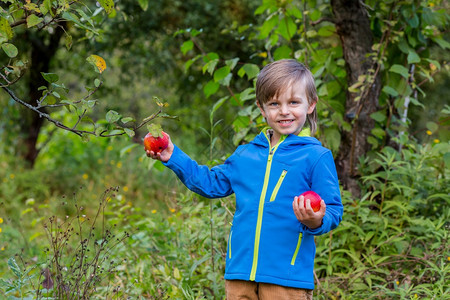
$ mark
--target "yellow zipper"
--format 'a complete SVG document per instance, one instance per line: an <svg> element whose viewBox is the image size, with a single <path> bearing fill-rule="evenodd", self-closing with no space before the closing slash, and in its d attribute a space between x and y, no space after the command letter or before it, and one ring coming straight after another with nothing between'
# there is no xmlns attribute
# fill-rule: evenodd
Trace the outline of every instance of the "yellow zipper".
<svg viewBox="0 0 450 300"><path fill-rule="evenodd" d="M260 236L261 232L263 212L265 199L269 180L272 161L273 156L275 152L280 144L287 136L281 136L280 139L276 145L270 149L267 163L262 191L260 196L257 221L255 236L254 249L252 267L250 275L250 282L255 280L258 261L259 249ZM265 135L270 145L270 140L266 133Z"/></svg>
<svg viewBox="0 0 450 300"><path fill-rule="evenodd" d="M229 246L229 258L230 260L232 256L231 253L231 248L232 250L231 245L231 240L233 231L230 232L229 240L229 244L228 242Z"/></svg>
<svg viewBox="0 0 450 300"><path fill-rule="evenodd" d="M284 179L287 172L286 170L283 170L277 183L272 193L270 200L270 202L274 201L280 187Z"/></svg>
<svg viewBox="0 0 450 300"><path fill-rule="evenodd" d="M297 245L293 256L291 261L291 265L294 265L295 263L296 258L301 245L303 233L299 233L299 235Z"/></svg>

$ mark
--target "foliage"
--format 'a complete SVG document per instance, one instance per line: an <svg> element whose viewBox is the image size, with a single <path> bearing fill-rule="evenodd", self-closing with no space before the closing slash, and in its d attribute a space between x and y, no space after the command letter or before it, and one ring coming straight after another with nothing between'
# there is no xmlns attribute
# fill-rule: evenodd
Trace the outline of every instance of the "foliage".
<svg viewBox="0 0 450 300"><path fill-rule="evenodd" d="M331 13L331 6L319 1L302 1L303 8L295 1L264 1L255 11L255 15L260 16L261 23L256 26L250 24L232 28L236 35L247 39L255 45L264 43L261 48L257 46L250 61L242 57L228 57L227 53L207 52L201 45L201 30L180 30L176 34L183 34L188 38L181 46L181 51L189 57L185 64L185 69L210 75L210 79L203 87L204 97L212 97L216 94L223 100L222 89L230 91L226 101L241 108L233 123L235 144L251 139L254 135L251 129L260 123L258 111L253 104L255 99L254 88L255 78L259 71L260 66L274 60L285 58L294 58L306 63L315 75L320 100L318 106L320 124L319 139L336 153L340 146L342 132L353 130L353 124L345 120L346 92L358 94L354 101L362 101L373 84L376 74L381 74L383 79L382 93L379 99L379 110L371 116L377 123L368 139L374 151L389 144L392 138L406 130L411 122L408 118L408 112L410 105L426 108L426 96L422 88L425 83L433 81L433 77L437 72L448 71L448 64L430 55L430 49L434 44L446 50L450 46L445 39L445 29L449 25L445 13L445 3L439 1L431 3L424 1L419 2L409 1L370 2L365 6L369 15L374 36L373 51L369 56L373 66L351 86L346 86L346 64ZM245 77L249 83L242 89L241 79ZM438 125L431 120L428 125L434 128Z"/></svg>
<svg viewBox="0 0 450 300"><path fill-rule="evenodd" d="M64 30L65 46L69 52L72 47L74 36L78 39L96 40L102 38L102 23L109 17L114 17L117 13L112 0L99 1L99 7L90 1L83 2L51 1L38 2L10 0L3 4L2 14L0 18L0 45L8 59L1 59L1 87L13 101L50 122L58 128L72 132L87 140L92 136L108 137L126 134L130 137L134 136L137 130L157 117L171 117L161 111L165 104L156 98L158 108L156 112L139 122L131 117L124 116L113 110L109 110L103 118L95 120L92 113L99 100L92 97L103 84L102 74L108 68L104 58L96 54L88 54L84 62L91 64L97 74L85 87L86 93L78 99L74 99L75 95L60 79L59 74L42 70L34 70L33 59L33 48L29 54L30 45L21 43L23 36L32 39L43 39L38 46L34 43L32 47L43 47L46 43L45 36L52 38L56 37L56 31ZM29 96L39 94L39 99L26 99L25 95L19 97L17 92L21 92L21 81L27 71L40 72L42 77L38 82L43 82L42 86L37 87L38 91L29 91ZM62 108L68 117L60 113ZM81 31L85 36L80 36ZM30 77L30 81L36 80Z"/></svg>
<svg viewBox="0 0 450 300"><path fill-rule="evenodd" d="M316 270L320 279L318 293L323 299L338 298L342 296L374 299L397 298L430 298L443 299L449 291L446 283L449 279L448 252L450 201L449 192L448 143L419 145L408 139L407 144L400 152L388 147L378 154L376 158L362 163L363 179L365 194L359 202L354 200L345 192L343 199L345 210L343 221L339 227L328 235L322 236L318 239Z"/></svg>
<svg viewBox="0 0 450 300"><path fill-rule="evenodd" d="M116 223L109 222L105 217L107 204L118 190L117 188L109 188L102 194L96 214L92 217L88 216L84 207L78 205L75 197L72 212L64 216L53 215L44 221L43 227L48 239L48 245L41 249L44 255L39 255L37 262L28 267L29 263L20 258L24 263L24 267L20 267L13 256L8 261L8 265L16 278L1 281L1 288L10 299L27 298L29 294L35 299L90 299L96 293L97 288L106 289L105 295L115 294L119 291L108 287L117 266L121 263L121 259L116 257L114 253L115 249L129 237L130 233L125 231L120 236L116 231ZM61 206L67 205L65 196Z"/></svg>

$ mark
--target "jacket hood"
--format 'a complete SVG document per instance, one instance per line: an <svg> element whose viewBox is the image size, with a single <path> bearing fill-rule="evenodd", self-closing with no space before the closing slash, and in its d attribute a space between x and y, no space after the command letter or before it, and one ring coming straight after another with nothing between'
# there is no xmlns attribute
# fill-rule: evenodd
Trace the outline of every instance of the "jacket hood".
<svg viewBox="0 0 450 300"><path fill-rule="evenodd" d="M315 145L322 145L320 141L313 137L307 136L298 136L293 134L290 134L282 137L281 147L290 146ZM255 137L253 141L249 142L256 145L269 148L270 144L269 141L269 136L270 128L265 128Z"/></svg>

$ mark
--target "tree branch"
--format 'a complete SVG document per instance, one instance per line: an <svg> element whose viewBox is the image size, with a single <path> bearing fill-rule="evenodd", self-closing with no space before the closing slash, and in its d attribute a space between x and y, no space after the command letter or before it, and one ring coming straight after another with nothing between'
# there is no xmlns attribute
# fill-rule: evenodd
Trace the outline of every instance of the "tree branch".
<svg viewBox="0 0 450 300"><path fill-rule="evenodd" d="M58 121L54 119L49 115L46 113L42 112L37 108L25 102L16 96L10 89L6 87L2 87L11 97L12 99L22 105L31 110L35 112L42 118L42 117L53 123L58 127L72 132L80 136L81 136L84 131L74 130L70 128Z"/></svg>
<svg viewBox="0 0 450 300"><path fill-rule="evenodd" d="M15 95L13 91L6 87L2 86L2 87L11 97L15 101L30 110L33 111L39 115L39 117L46 119L57 127L62 129L73 133L81 137L83 134L87 134L97 136L95 131L80 130L75 128L79 122L84 115L86 110L82 115L77 122L72 128L51 117L50 115L39 110L45 106L39 106L37 107L27 103ZM162 110L161 106L158 111L150 116L146 118L137 126L133 130L135 131L142 127L146 124L158 117ZM119 133L109 134L103 134L108 131L104 129L98 136L103 137L108 137L124 135L126 132L124 131ZM53 107L62 106L66 104L62 104L60 105L48 105L44 107ZM83 98L87 100L87 97Z"/></svg>

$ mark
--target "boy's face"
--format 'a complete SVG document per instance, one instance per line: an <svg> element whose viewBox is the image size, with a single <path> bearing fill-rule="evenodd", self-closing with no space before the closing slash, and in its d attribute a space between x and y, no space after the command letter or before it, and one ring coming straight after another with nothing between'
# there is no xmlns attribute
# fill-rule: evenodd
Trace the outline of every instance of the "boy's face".
<svg viewBox="0 0 450 300"><path fill-rule="evenodd" d="M286 135L291 134L298 135L302 129L305 123L307 115L313 112L315 107L316 103L309 104L303 82L294 82L288 86L285 90L281 91L278 96L271 99L266 103L261 106L258 101L257 104L268 124L273 130L273 134L271 144L275 145L278 141L281 135Z"/></svg>

